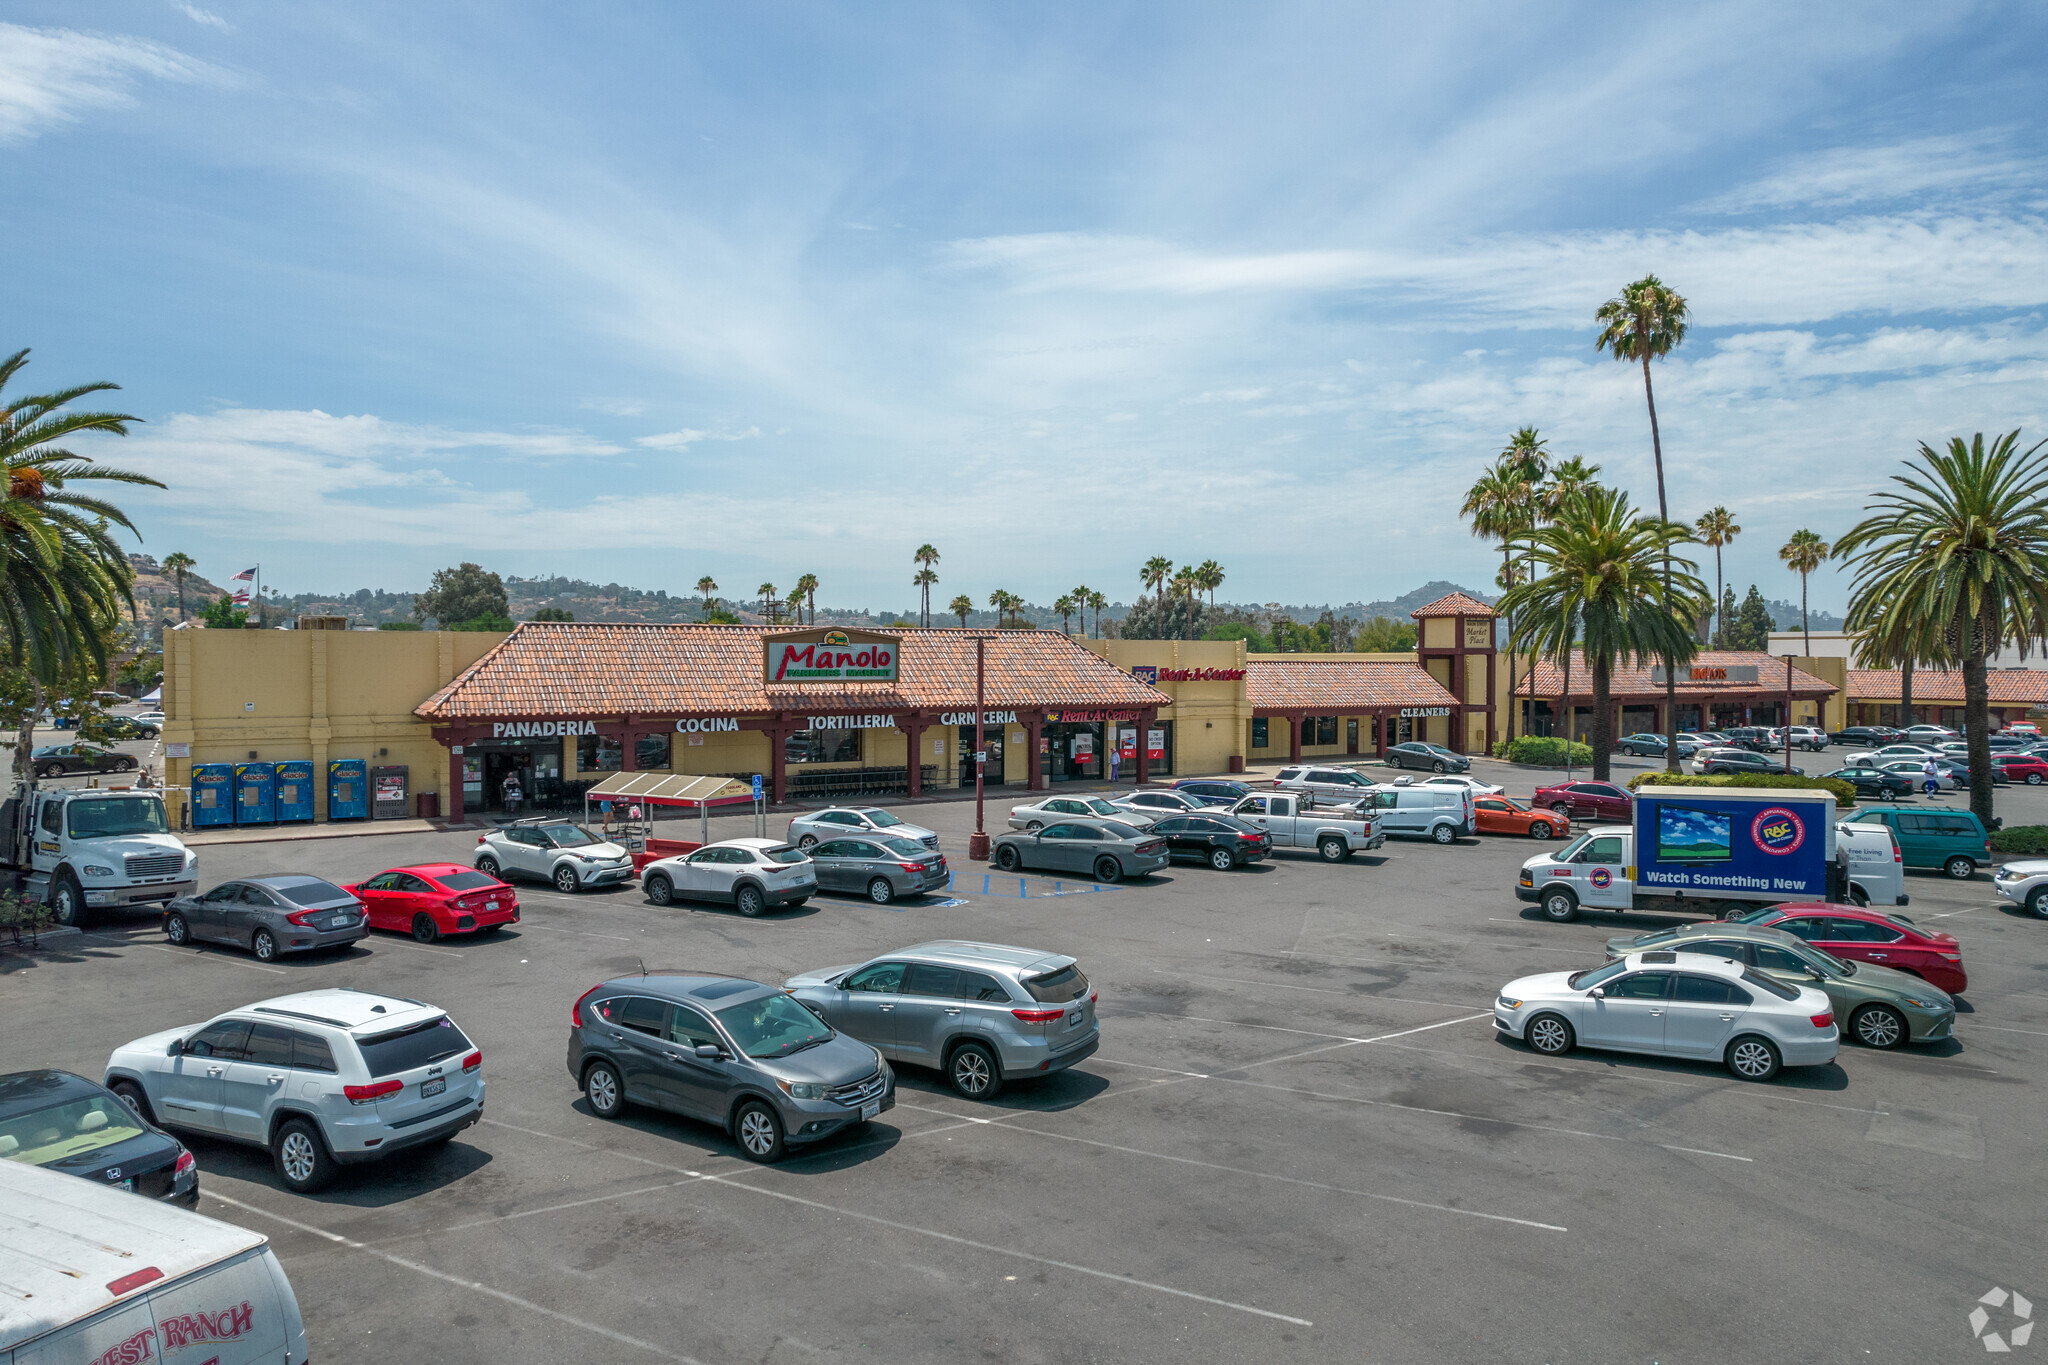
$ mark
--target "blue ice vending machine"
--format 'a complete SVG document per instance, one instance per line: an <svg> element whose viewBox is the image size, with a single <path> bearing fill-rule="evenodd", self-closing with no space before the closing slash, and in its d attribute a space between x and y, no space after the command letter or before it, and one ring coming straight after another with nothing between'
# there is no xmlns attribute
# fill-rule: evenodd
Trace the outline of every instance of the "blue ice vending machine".
<svg viewBox="0 0 2048 1365"><path fill-rule="evenodd" d="M275 823L275 765L271 763L251 762L234 765L235 821L236 825L263 825Z"/></svg>
<svg viewBox="0 0 2048 1365"><path fill-rule="evenodd" d="M232 825L235 821L233 793L233 766L225 763L194 764L191 770L192 795L190 820L193 827L202 828Z"/></svg>
<svg viewBox="0 0 2048 1365"><path fill-rule="evenodd" d="M369 814L367 762L361 759L331 760L328 765L329 796L328 807L330 821L367 819Z"/></svg>
<svg viewBox="0 0 2048 1365"><path fill-rule="evenodd" d="M278 823L314 820L313 764L309 761L287 761L275 763L275 817Z"/></svg>

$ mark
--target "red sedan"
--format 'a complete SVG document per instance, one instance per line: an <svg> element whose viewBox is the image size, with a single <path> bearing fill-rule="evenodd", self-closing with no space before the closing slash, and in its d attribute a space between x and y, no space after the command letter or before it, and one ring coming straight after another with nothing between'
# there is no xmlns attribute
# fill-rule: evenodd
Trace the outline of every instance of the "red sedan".
<svg viewBox="0 0 2048 1365"><path fill-rule="evenodd" d="M1950 994L1962 994L1968 984L1958 940L1950 935L1921 928L1912 921L1896 913L1838 905L1809 903L1780 905L1746 923L1785 930L1839 958L1869 962L1916 975Z"/></svg>
<svg viewBox="0 0 2048 1365"><path fill-rule="evenodd" d="M492 932L519 919L519 905L513 888L497 879L461 864L429 864L392 869L345 888L367 905L369 927L409 933L421 943L431 943L446 933Z"/></svg>
<svg viewBox="0 0 2048 1365"><path fill-rule="evenodd" d="M1582 821L1627 821L1632 817L1633 796L1627 789L1613 783L1587 780L1538 788L1529 802L1534 806L1566 814Z"/></svg>

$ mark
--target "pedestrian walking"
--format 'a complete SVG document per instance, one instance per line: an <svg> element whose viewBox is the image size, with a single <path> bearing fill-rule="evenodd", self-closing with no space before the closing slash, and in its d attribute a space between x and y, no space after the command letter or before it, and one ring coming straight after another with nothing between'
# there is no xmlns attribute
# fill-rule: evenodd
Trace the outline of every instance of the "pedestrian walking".
<svg viewBox="0 0 2048 1365"><path fill-rule="evenodd" d="M1922 769L1924 794L1931 796L1935 795L1939 789L1939 772L1931 757L1924 761Z"/></svg>

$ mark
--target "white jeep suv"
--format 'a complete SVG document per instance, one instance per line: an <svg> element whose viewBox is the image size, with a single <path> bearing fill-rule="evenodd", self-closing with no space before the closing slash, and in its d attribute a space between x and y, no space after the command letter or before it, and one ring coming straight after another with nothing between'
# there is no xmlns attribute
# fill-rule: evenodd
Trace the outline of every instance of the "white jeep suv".
<svg viewBox="0 0 2048 1365"><path fill-rule="evenodd" d="M398 1151L443 1142L480 1119L485 1101L481 1052L442 1010L415 1000L341 988L302 992L238 1008L204 1023L155 1033L118 1047L109 1058L102 1082L141 1116L161 1125L267 1148L284 1185L303 1194L331 1181L338 1165L376 1161Z"/></svg>
<svg viewBox="0 0 2048 1365"><path fill-rule="evenodd" d="M472 862L479 872L508 881L517 875L549 881L557 891L571 895L583 889L629 881L635 875L632 858L628 850L572 822L557 817L514 823L482 833Z"/></svg>

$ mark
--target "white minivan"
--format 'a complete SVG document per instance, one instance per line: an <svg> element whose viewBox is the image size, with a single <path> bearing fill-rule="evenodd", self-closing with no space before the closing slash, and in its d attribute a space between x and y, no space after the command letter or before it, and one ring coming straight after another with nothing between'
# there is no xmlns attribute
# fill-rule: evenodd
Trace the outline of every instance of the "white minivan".
<svg viewBox="0 0 2048 1365"><path fill-rule="evenodd" d="M227 1365L306 1365L309 1349L296 1297L265 1236L108 1186L21 1163L0 1161L0 1314L0 1365L51 1365L94 1362L204 1361Z"/></svg>
<svg viewBox="0 0 2048 1365"><path fill-rule="evenodd" d="M1837 860L1846 858L1849 882L1848 893L1854 904L1871 906L1904 906L1910 903L1905 886L1902 852L1889 825L1880 823L1840 822L1836 825Z"/></svg>
<svg viewBox="0 0 2048 1365"><path fill-rule="evenodd" d="M1371 788L1371 808L1381 814L1382 828L1387 834L1430 837L1440 844L1450 844L1456 838L1474 833L1476 824L1473 793L1468 789L1423 784L1410 786L1383 784Z"/></svg>

